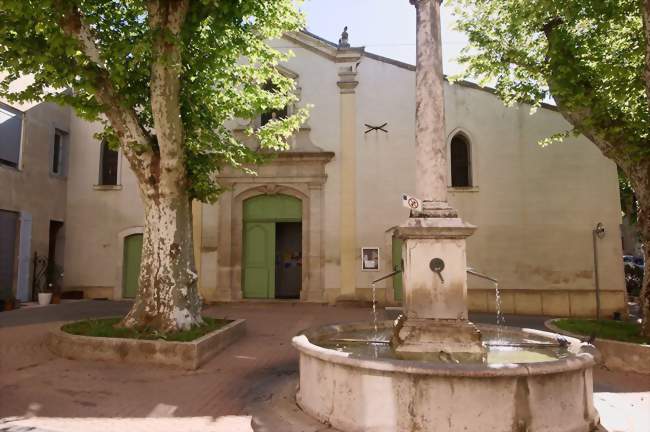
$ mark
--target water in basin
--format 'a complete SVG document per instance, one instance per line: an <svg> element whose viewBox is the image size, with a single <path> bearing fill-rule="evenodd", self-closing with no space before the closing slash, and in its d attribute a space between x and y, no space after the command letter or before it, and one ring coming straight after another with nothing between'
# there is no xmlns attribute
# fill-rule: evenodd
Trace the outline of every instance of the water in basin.
<svg viewBox="0 0 650 432"><path fill-rule="evenodd" d="M568 348L555 340L523 332L507 331L491 328L481 328L484 343L487 348L487 360L482 363L493 364L508 364L531 363L554 361L570 356L571 353ZM350 357L376 359L400 359L390 344L392 333L392 328L380 328L376 330L372 324L368 329L345 331L329 334L310 341L321 347L349 354ZM461 360L443 352L436 358L428 355L420 360L436 363L471 363L467 360Z"/></svg>

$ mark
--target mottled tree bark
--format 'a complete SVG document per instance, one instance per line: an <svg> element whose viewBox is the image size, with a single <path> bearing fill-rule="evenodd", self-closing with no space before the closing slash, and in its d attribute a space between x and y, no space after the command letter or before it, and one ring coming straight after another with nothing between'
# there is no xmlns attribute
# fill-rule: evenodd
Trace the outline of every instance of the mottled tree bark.
<svg viewBox="0 0 650 432"><path fill-rule="evenodd" d="M192 222L191 203L186 192L180 186L172 196L159 196L155 199L145 199L145 225L139 282L139 286L133 307L122 322L123 326L135 328L148 327L164 332L186 329L201 323L201 299L198 292L192 241Z"/></svg>

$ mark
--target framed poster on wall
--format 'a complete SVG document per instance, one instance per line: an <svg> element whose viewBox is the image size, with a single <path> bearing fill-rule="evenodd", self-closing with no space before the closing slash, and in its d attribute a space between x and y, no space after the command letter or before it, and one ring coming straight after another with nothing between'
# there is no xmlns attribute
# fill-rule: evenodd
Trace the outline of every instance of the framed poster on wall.
<svg viewBox="0 0 650 432"><path fill-rule="evenodd" d="M379 247L361 247L361 255L362 271L379 271Z"/></svg>

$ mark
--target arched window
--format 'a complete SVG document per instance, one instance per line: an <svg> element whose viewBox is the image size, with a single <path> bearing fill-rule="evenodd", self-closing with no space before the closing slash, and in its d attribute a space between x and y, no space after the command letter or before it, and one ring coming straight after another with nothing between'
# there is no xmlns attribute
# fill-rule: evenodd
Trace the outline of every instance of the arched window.
<svg viewBox="0 0 650 432"><path fill-rule="evenodd" d="M459 133L455 135L452 139L450 147L451 173L451 187L472 187L471 166L471 159L470 144L468 140L464 135Z"/></svg>
<svg viewBox="0 0 650 432"><path fill-rule="evenodd" d="M101 142L100 162L99 185L116 186L118 179L118 163L119 155L118 151L110 148L106 140Z"/></svg>

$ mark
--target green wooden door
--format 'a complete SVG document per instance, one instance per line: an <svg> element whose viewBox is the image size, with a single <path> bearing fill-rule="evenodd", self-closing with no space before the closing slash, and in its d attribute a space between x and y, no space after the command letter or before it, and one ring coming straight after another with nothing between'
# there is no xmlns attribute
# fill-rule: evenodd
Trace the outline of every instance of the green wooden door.
<svg viewBox="0 0 650 432"><path fill-rule="evenodd" d="M392 246L392 261L394 270L402 270L402 248L403 242L400 238L393 237ZM399 273L392 278L393 282L394 296L396 301L401 301L403 297L403 274Z"/></svg>
<svg viewBox="0 0 650 432"><path fill-rule="evenodd" d="M143 238L142 234L135 234L129 236L124 239L124 250L123 273L123 298L134 298L136 295L138 284L142 251L142 242Z"/></svg>
<svg viewBox="0 0 650 432"><path fill-rule="evenodd" d="M302 218L302 202L296 198L281 194L275 195L262 195L250 198L243 202L243 217L244 221L243 238L242 277L243 297L255 299L275 298L276 250L276 224L280 222L300 222Z"/></svg>
<svg viewBox="0 0 650 432"><path fill-rule="evenodd" d="M246 222L244 232L244 250L245 250L243 267L243 292L244 298L263 299L275 297L275 223L263 222Z"/></svg>

